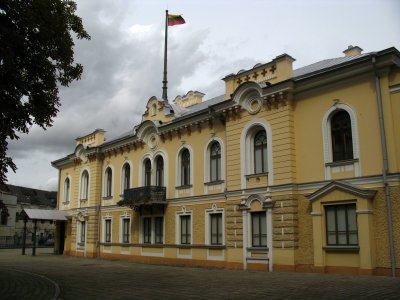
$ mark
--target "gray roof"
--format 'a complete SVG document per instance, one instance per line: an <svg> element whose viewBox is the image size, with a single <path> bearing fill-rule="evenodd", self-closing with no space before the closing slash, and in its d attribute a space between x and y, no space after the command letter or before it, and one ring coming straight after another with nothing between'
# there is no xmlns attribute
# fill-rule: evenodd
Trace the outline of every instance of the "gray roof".
<svg viewBox="0 0 400 300"><path fill-rule="evenodd" d="M59 220L66 221L69 215L68 212L64 211L53 210L45 209L29 209L25 208L24 210L28 216L30 220Z"/></svg>
<svg viewBox="0 0 400 300"><path fill-rule="evenodd" d="M317 72L323 71L332 67L335 66L360 58L364 56L367 56L371 53L366 53L359 55L355 56L341 57L329 59L327 59L308 65L297 69L293 71L293 78L296 79L301 79L299 78L304 77L307 75L313 74Z"/></svg>
<svg viewBox="0 0 400 300"><path fill-rule="evenodd" d="M185 108L187 109L183 112L182 112L180 116L186 116L191 114L196 113L205 109L211 106L224 101L225 99L225 95L221 95L219 96L218 96L202 102L198 104Z"/></svg>
<svg viewBox="0 0 400 300"><path fill-rule="evenodd" d="M327 71L328 69L338 65L352 61L362 57L367 56L372 53L366 53L361 55L351 56L347 56L323 60L300 68L293 70L293 78L294 80L303 78L320 72ZM190 116L208 108L213 105L223 102L225 99L225 94L218 96L186 108L177 105L173 103L167 104L174 110L175 118L173 122L186 118ZM135 127L128 131L109 140L105 143L103 145L109 144L121 139L134 136L136 133ZM253 67L256 67L262 64L257 64ZM246 70L240 70L238 74L240 73ZM161 124L158 125L162 126Z"/></svg>

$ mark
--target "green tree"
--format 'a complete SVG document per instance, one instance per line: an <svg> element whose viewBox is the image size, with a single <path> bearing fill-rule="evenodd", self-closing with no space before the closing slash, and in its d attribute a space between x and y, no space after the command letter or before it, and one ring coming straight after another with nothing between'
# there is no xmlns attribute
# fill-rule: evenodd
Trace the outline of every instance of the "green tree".
<svg viewBox="0 0 400 300"><path fill-rule="evenodd" d="M0 0L0 158L0 184L7 182L6 175L8 167L15 172L16 166L11 158L7 156L8 140L18 139L18 133L28 133L31 126L36 124L44 129L52 125L53 119L57 114L60 103L58 93L59 86L68 86L72 81L80 78L83 70L82 64L74 63L74 42L73 37L80 39L91 39L83 27L81 18L74 14L77 7L75 1L61 0Z"/></svg>

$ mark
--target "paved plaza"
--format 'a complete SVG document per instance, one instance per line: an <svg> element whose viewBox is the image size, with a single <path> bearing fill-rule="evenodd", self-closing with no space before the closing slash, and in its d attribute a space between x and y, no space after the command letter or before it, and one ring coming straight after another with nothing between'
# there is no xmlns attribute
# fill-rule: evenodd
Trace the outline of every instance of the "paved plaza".
<svg viewBox="0 0 400 300"><path fill-rule="evenodd" d="M0 299L158 299L400 299L400 280L389 277L367 276L346 276L319 274L276 272L272 273L181 267L175 267L139 264L126 261L114 261L99 259L88 259L55 255L49 253L51 249L38 249L38 255L33 258L28 250L28 255L22 256L20 250L1 250L0 251Z"/></svg>

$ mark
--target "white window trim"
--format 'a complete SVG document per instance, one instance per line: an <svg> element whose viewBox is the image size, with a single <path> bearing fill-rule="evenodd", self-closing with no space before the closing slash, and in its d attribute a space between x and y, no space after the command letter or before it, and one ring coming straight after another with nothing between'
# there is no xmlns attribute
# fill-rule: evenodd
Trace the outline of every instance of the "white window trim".
<svg viewBox="0 0 400 300"><path fill-rule="evenodd" d="M156 179L157 173L156 168L157 168L156 163L156 159L159 155L160 156L163 158L164 166L164 175L163 173L164 179L163 177L164 182L163 186L166 187L168 186L168 179L169 181L168 172L169 168L168 161L168 157L167 153L163 150L159 150L155 152L153 156L154 158L152 164L153 167L154 165L154 172L152 172L152 183L153 181L155 185L156 183Z"/></svg>
<svg viewBox="0 0 400 300"><path fill-rule="evenodd" d="M142 157L142 158L139 165L139 185L142 187L146 186L145 185L145 172L144 163L146 159L148 159L150 160L152 173L151 176L151 181L154 181L153 180L153 157L151 154L147 153ZM151 182L152 185L153 182Z"/></svg>
<svg viewBox="0 0 400 300"><path fill-rule="evenodd" d="M356 114L353 108L347 104L341 103L335 103L331 108L326 111L322 120L323 149L324 153L324 157L325 179L330 181L331 177L331 167L326 165L328 163L332 163L333 161L332 145L331 138L331 127L330 120L334 113L338 110L344 110L349 114L351 122L352 137L353 149L353 159L359 160L353 163L354 167L355 176L357 177L361 176L361 166L359 148L359 144L358 123Z"/></svg>
<svg viewBox="0 0 400 300"><path fill-rule="evenodd" d="M139 232L140 232L139 237L139 243L147 245L161 245L165 244L165 216L161 214L156 214L158 215L144 215L140 217ZM163 239L162 243L155 243L155 218L157 218L158 217L162 217L163 219ZM151 242L149 243L144 243L143 226L143 219L146 218L151 218Z"/></svg>
<svg viewBox="0 0 400 300"><path fill-rule="evenodd" d="M254 143L253 143L255 132L258 132L259 129L263 129L266 131L267 141L267 158L268 180L268 185L273 185L274 174L273 173L273 160L272 151L273 147L272 140L272 130L270 124L264 119L257 118L251 121L246 124L242 131L241 136L240 143L241 177L241 188L244 189L247 187L246 175L254 174Z"/></svg>
<svg viewBox="0 0 400 300"><path fill-rule="evenodd" d="M195 183L194 172L194 153L193 148L189 145L185 143L177 150L176 159L176 180L177 186L182 186L181 177L181 154L183 150L183 149L187 148L190 154L190 183L191 187L189 188L189 192L192 197L194 192L193 185L194 181ZM176 190L176 195L175 195L178 199L179 195L179 190Z"/></svg>
<svg viewBox="0 0 400 300"><path fill-rule="evenodd" d="M130 180L129 185L131 189L133 186L133 165L131 161L129 160L125 160L122 165L121 167L120 174L120 194L123 195L124 191L124 181L125 175L124 168L127 163L130 167Z"/></svg>
<svg viewBox="0 0 400 300"><path fill-rule="evenodd" d="M132 228L132 219L130 215L126 212L125 213L125 214L120 216L119 229L120 234L119 235L120 243L123 244L128 244L123 241L123 220L125 219L129 219L129 239L128 243L131 243L132 237L131 226Z"/></svg>
<svg viewBox="0 0 400 300"><path fill-rule="evenodd" d="M111 228L110 237L110 241L111 243L113 239L112 238L112 234L113 220L111 216L105 216L107 217L103 217L103 221L102 224L103 228L102 241L104 243L108 243L110 242L106 242L106 220L110 220L111 222L111 226L110 230Z"/></svg>
<svg viewBox="0 0 400 300"><path fill-rule="evenodd" d="M71 192L72 184L72 180L70 175L67 175L64 180L63 190L62 197L63 197L62 204L67 205L69 205L71 198ZM68 198L67 200L65 196L66 192L66 185L65 185L67 178L69 181L69 189Z"/></svg>
<svg viewBox="0 0 400 300"><path fill-rule="evenodd" d="M214 142L218 142L221 148L221 176L220 180L225 180L225 146L223 140L219 137L212 137L207 143L205 148L204 149L204 182L206 183L210 182L210 151L211 146Z"/></svg>
<svg viewBox="0 0 400 300"><path fill-rule="evenodd" d="M103 197L113 197L114 195L114 182L115 174L114 167L110 164L108 164L105 168L103 174ZM111 191L110 196L107 196L107 176L106 172L109 167L111 170Z"/></svg>
<svg viewBox="0 0 400 300"><path fill-rule="evenodd" d="M211 209L206 209L205 212L205 244L207 245L211 245L211 235L210 237L211 221L210 223L211 214L218 214L218 213L222 214L222 244L218 246L222 246L225 245L225 218L224 209L222 208L217 208L216 204L213 204Z"/></svg>
<svg viewBox="0 0 400 300"><path fill-rule="evenodd" d="M87 167L86 167L81 170L79 178L79 188L78 193L79 191L78 208L82 207L81 206L82 194L82 185L81 187L82 181L82 176L84 171L87 171L88 173L89 178L88 183L88 188L87 186L88 191L87 202L87 206L89 206L90 202L90 184L91 178L90 169Z"/></svg>
<svg viewBox="0 0 400 300"><path fill-rule="evenodd" d="M86 247L87 239L87 232L88 224L87 220L83 221L77 221L76 225L77 227L76 245L77 252L78 251L85 251ZM83 246L81 240L82 227L82 223L85 222L85 240L83 244Z"/></svg>
<svg viewBox="0 0 400 300"><path fill-rule="evenodd" d="M180 217L189 215L190 217L190 243L188 244L182 244L185 245L192 245L193 243L193 215L192 211L187 211L185 207L182 207L182 210L177 212L176 211L175 226L175 234L176 232L175 239L175 243L179 245L181 245L181 229L180 231L181 225L181 221Z"/></svg>

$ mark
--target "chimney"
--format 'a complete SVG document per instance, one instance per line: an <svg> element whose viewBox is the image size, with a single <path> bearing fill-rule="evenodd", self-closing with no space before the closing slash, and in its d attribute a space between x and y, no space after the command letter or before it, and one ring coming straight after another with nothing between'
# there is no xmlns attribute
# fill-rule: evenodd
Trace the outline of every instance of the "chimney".
<svg viewBox="0 0 400 300"><path fill-rule="evenodd" d="M342 52L345 54L345 57L349 57L361 55L362 51L364 50L357 46L355 46L349 45L347 49Z"/></svg>

